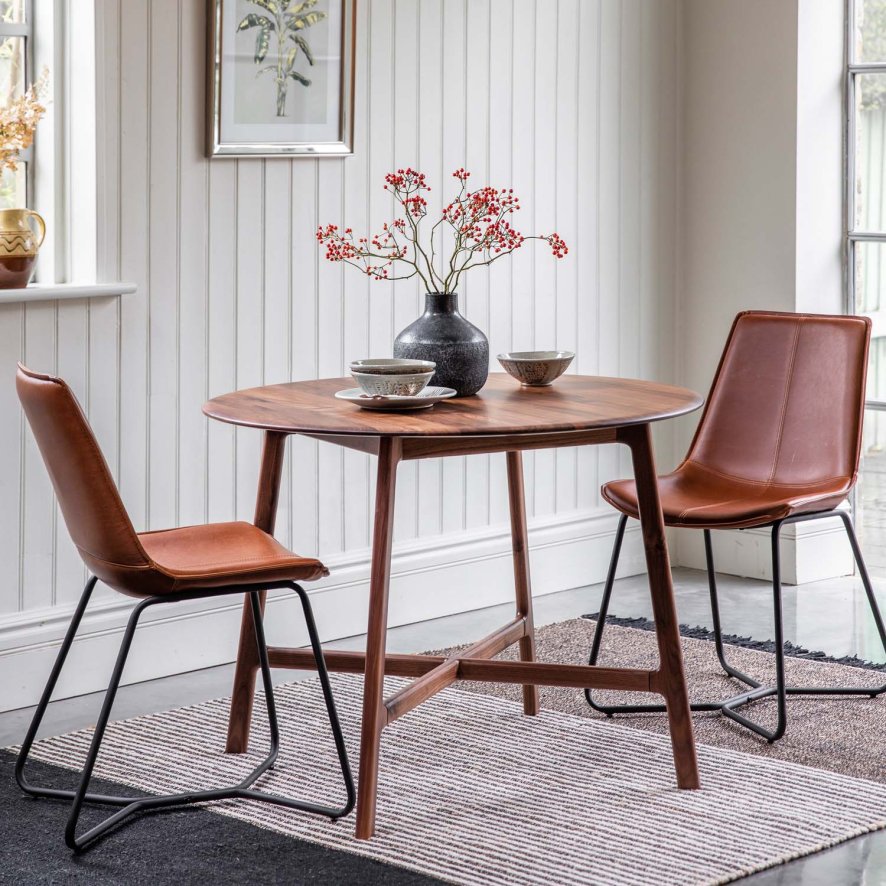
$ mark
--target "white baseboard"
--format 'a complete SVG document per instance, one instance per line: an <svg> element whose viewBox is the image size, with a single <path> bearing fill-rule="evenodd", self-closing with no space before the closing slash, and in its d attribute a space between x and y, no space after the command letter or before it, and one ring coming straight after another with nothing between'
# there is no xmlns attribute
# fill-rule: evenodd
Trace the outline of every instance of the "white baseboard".
<svg viewBox="0 0 886 886"><path fill-rule="evenodd" d="M784 584L796 585L848 575L855 571L850 546L841 520L837 517L804 523L791 524L783 528L781 534L781 554L782 580ZM717 572L772 581L772 563L771 530L766 528L757 529L714 531L712 537L715 567ZM703 534L700 530L676 530L675 561L684 566L700 569L706 569Z"/></svg>
<svg viewBox="0 0 886 886"><path fill-rule="evenodd" d="M513 579L509 528L499 527L395 545L392 567L389 624L393 627L486 607L513 600ZM231 662L236 650L242 598L234 597L153 607L146 612L132 648L123 683L133 683ZM534 595L538 596L603 581L607 567L617 518L609 508L532 521L529 530ZM0 711L36 704L73 611L73 604L22 613L0 619ZM114 594L104 594L88 609L54 697L64 698L104 689L133 600ZM327 641L365 633L368 600L369 550L361 550L326 559L332 575L308 586L323 639ZM266 622L269 644L299 646L308 642L295 596L276 591L270 598ZM622 552L619 575L637 574L645 569L638 523L631 521Z"/></svg>

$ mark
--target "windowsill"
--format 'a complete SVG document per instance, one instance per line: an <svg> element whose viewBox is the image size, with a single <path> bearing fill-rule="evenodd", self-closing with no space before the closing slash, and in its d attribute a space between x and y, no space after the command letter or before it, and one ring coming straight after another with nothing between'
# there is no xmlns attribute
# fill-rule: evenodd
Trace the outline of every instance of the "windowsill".
<svg viewBox="0 0 886 886"><path fill-rule="evenodd" d="M137 288L135 284L119 282L109 283L74 283L52 284L32 284L24 288L0 289L0 304L40 301L78 299L112 297L134 293Z"/></svg>

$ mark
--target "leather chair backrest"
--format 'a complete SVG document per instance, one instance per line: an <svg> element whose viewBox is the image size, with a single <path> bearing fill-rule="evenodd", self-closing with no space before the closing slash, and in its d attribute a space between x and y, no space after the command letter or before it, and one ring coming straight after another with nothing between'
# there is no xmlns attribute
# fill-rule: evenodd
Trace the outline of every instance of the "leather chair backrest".
<svg viewBox="0 0 886 886"><path fill-rule="evenodd" d="M18 395L50 476L68 530L83 559L94 574L118 590L129 592L127 587L121 587L121 578L135 570L153 572L152 564L139 541L125 509L107 464L81 408L71 389L60 378L34 373L19 363L16 380Z"/></svg>
<svg viewBox="0 0 886 886"><path fill-rule="evenodd" d="M736 317L687 459L719 473L761 483L806 486L835 478L850 478L854 483L860 458L867 362L871 325L869 318L748 311Z"/></svg>

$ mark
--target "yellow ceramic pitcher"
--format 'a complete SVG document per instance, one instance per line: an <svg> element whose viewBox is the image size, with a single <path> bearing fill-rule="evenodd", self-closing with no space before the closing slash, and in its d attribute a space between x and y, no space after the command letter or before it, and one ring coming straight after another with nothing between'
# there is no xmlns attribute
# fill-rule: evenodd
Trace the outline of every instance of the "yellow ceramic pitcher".
<svg viewBox="0 0 886 886"><path fill-rule="evenodd" d="M0 288L14 288L26 286L30 280L39 251L45 236L45 222L38 213L27 209L0 209Z"/></svg>

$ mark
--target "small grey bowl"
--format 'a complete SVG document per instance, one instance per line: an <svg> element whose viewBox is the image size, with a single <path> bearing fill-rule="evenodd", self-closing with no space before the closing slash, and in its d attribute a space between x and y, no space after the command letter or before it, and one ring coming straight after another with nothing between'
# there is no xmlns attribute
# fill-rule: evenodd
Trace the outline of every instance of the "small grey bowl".
<svg viewBox="0 0 886 886"><path fill-rule="evenodd" d="M504 369L509 374L525 386L550 386L559 376L564 373L574 358L574 353L569 351L525 351L499 354L497 358Z"/></svg>
<svg viewBox="0 0 886 886"><path fill-rule="evenodd" d="M364 392L370 396L413 396L421 392L427 385L434 374L434 367L424 372L405 372L401 369L398 374L363 372L352 370L351 374Z"/></svg>
<svg viewBox="0 0 886 886"><path fill-rule="evenodd" d="M377 375L390 375L417 374L429 372L433 373L437 365L431 361L407 359L378 358L376 359L365 359L352 361L349 365L349 370L354 373Z"/></svg>

